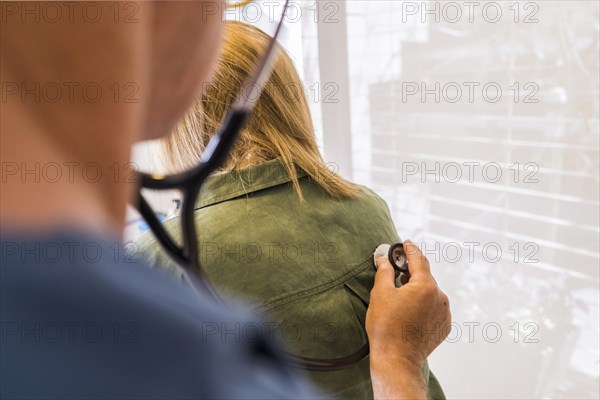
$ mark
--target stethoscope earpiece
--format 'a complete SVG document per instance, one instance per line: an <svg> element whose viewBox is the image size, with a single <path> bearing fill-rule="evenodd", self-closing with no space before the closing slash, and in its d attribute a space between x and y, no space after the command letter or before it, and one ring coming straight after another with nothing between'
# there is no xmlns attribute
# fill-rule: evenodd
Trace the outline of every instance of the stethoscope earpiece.
<svg viewBox="0 0 600 400"><path fill-rule="evenodd" d="M374 251L372 260L374 269L377 270L376 259L385 256L387 256L396 273L396 276L399 276L401 272L407 274L409 273L407 257L403 247L403 243L395 243L391 245L387 244L382 244L377 247Z"/></svg>

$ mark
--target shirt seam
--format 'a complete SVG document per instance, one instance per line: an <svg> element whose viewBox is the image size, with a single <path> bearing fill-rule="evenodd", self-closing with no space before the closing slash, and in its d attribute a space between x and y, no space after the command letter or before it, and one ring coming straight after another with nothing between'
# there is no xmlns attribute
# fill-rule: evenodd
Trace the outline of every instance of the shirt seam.
<svg viewBox="0 0 600 400"><path fill-rule="evenodd" d="M262 313L270 311L276 308L323 292L335 286L342 284L372 266L371 260L369 259L343 275L333 280L311 288L296 292L288 293L255 308L256 312Z"/></svg>

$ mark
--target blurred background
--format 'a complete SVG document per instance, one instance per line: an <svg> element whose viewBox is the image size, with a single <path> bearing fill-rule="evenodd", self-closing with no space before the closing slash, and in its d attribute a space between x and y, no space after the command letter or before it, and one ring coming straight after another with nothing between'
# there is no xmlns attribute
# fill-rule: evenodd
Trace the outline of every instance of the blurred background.
<svg viewBox="0 0 600 400"><path fill-rule="evenodd" d="M387 201L400 236L418 243L431 261L437 280L452 300L453 331L429 361L449 398L600 398L599 315L600 228L599 151L599 1L497 1L467 2L378 0L320 1L295 1L289 9L282 44L299 68L312 111L316 134L328 165L353 181L371 187ZM239 10L226 12L226 17L256 24L272 34L282 1L257 1ZM155 143L144 143L134 150L135 167L144 170L162 169ZM149 197L165 219L174 214L176 193ZM131 210L125 238L132 240L147 228Z"/></svg>

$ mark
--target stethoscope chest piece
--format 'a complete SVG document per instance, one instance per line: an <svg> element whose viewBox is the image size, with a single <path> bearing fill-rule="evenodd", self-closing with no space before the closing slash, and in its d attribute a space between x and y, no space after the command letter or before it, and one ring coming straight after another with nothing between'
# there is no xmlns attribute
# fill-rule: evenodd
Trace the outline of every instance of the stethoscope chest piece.
<svg viewBox="0 0 600 400"><path fill-rule="evenodd" d="M377 247L374 251L372 260L374 269L377 270L376 259L385 256L387 256L396 273L396 276L398 276L402 273L408 274L409 272L407 258L402 243L395 243L391 245L387 244L382 244Z"/></svg>

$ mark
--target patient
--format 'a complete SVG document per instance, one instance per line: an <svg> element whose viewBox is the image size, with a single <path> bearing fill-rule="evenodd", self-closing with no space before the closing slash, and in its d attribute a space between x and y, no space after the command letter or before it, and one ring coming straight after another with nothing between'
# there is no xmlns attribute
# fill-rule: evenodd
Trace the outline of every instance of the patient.
<svg viewBox="0 0 600 400"><path fill-rule="evenodd" d="M308 106L300 80L289 57L282 51L254 111L222 170L208 179L199 196L196 213L202 265L207 277L223 297L234 296L244 298L271 323L260 329L269 329L272 340L283 342L293 354L316 358L340 358L354 353L366 343L365 316L375 273L371 263L372 250L381 243L391 243L399 240L386 203L371 190L347 181L326 167L317 146ZM263 53L270 37L257 28L238 22L227 22L223 49L211 83L164 144L165 155L172 171L181 171L196 164L210 138L220 125L224 115L242 89L245 79ZM309 377L324 390L342 398L373 398L368 358L345 369L329 372L311 372ZM140 249L156 267L166 265L176 273L177 269L161 249L150 232L139 238ZM441 388L426 366L424 372L431 398L444 398ZM236 335L252 335L256 327L240 327L224 340L235 340ZM170 233L179 238L179 217L165 222Z"/></svg>

